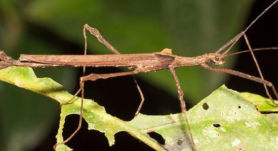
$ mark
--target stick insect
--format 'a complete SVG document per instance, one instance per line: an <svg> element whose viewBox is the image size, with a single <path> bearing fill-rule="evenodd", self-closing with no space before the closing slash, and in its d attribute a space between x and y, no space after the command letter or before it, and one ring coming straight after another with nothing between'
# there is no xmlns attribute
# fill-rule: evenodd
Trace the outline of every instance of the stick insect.
<svg viewBox="0 0 278 151"><path fill-rule="evenodd" d="M193 136L190 128L190 124L187 117L186 105L183 98L184 94L177 76L174 69L185 66L200 66L208 70L226 73L244 78L263 84L267 95L275 106L278 106L278 103L274 101L267 88L270 87L277 99L278 97L277 91L272 83L264 79L263 75L256 59L253 51L265 50L266 48L252 49L245 32L266 12L275 4L278 2L278 0L276 0L268 7L243 31L237 35L231 40L221 47L214 53L209 53L195 57L184 57L173 55L170 49L166 48L162 52L143 54L120 54L109 42L105 40L97 29L89 26L88 23L84 25L83 31L85 42L84 55L21 55L18 60L14 60L6 55L3 51L0 51L0 69L12 66L25 66L33 68L44 67L70 66L73 67L83 67L83 73L85 73L85 67L127 67L131 69L131 71L103 74L89 74L80 78L80 88L71 99L61 105L71 103L78 94L81 93L81 105L79 123L77 128L71 136L64 141L56 144L54 148L58 145L66 143L81 129L82 122L84 91L84 82L89 81L95 81L99 79L105 79L123 76L133 75L167 69L173 75L176 85L181 108L187 127L193 150L197 150L196 146L193 140ZM227 54L242 36L244 38L249 49L238 53L246 52L250 52L253 58L259 72L260 78L230 69L224 69L214 68L208 65L209 62L217 66L222 66L225 62L226 57L237 54L237 53ZM98 41L102 43L115 54L107 55L87 55L87 39L86 32L87 30L98 39ZM144 96L135 78L134 79L138 90L141 96L141 102L135 114L136 116L138 114L144 101ZM267 48L270 49L278 49L276 48Z"/></svg>

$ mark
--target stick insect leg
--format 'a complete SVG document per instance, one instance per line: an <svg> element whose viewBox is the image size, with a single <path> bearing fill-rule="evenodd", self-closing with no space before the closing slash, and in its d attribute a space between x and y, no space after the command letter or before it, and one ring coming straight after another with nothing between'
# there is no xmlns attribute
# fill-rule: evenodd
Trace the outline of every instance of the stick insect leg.
<svg viewBox="0 0 278 151"><path fill-rule="evenodd" d="M239 39L240 38L244 35L249 28L263 15L274 5L278 2L278 0L275 0L271 5L266 8L263 12L252 21L246 29L237 35L231 40L216 51L216 53L219 53L225 49L229 46L231 46L222 54L227 54L229 51L235 44Z"/></svg>
<svg viewBox="0 0 278 151"><path fill-rule="evenodd" d="M258 70L260 76L263 81L264 79L264 78L259 65L252 49L248 39L246 35L247 34L244 34L244 38L251 54L254 61ZM277 106L277 104L276 104L271 96L267 87L266 84L263 84L267 95L272 102ZM276 91L273 85L272 84L272 88L274 93L276 97L277 99L278 97L277 93Z"/></svg>
<svg viewBox="0 0 278 151"><path fill-rule="evenodd" d="M141 99L140 105L139 105L137 110L135 114L136 117L139 113L141 109L145 99L142 91L137 81L137 80L133 74L133 78L136 85L138 91L140 95Z"/></svg>
<svg viewBox="0 0 278 151"><path fill-rule="evenodd" d="M184 118L186 122L187 128L188 126L188 131L190 138L193 148L194 151L196 151L196 147L194 142L192 133L190 127L189 121L187 115L186 105L184 99L183 100L184 93L180 86L180 83L175 72L175 69L170 67L169 70L173 76L177 87L179 98L181 106L181 108Z"/></svg>
<svg viewBox="0 0 278 151"><path fill-rule="evenodd" d="M88 24L85 24L83 29L84 43L84 55L87 55L87 41L86 30L87 30L98 39L98 41L105 45L106 47L116 54L120 54L120 52L115 49L110 43L105 40L97 29L89 26ZM81 85L80 83L80 87L79 90L75 93L71 99L61 104L61 106L68 104L73 101L76 96L81 92L82 92L82 101L84 98L84 80ZM144 96L140 87L138 84L137 80L135 78L133 74L133 77L138 90L141 98L141 102L135 114L135 116L138 115L139 112L143 104L144 100ZM82 118L83 108L83 104L81 105L80 114L79 125L76 131L65 141L58 144L63 144L69 141L77 132L80 128L82 124ZM84 65L83 70L83 77L85 74L86 68ZM55 147L58 145L56 144L54 147Z"/></svg>
<svg viewBox="0 0 278 151"><path fill-rule="evenodd" d="M76 130L72 133L70 137L68 137L65 141L58 143L55 144L53 148L54 148L55 151L56 146L59 145L67 143L80 129L82 125L83 109L84 90L84 82L80 81L80 86L79 90L75 93L71 99L63 103L61 103L60 107L62 107L64 105L68 104L74 100L81 91L81 101L80 114L78 126ZM87 55L87 41L86 30L84 26L83 30L84 42L84 55ZM84 65L83 70L83 76L84 76L86 71L86 67Z"/></svg>
<svg viewBox="0 0 278 151"><path fill-rule="evenodd" d="M84 55L87 55L87 41L86 30L85 26L88 24L84 25L83 31L84 43ZM76 96L77 98L77 96L81 91L81 86L78 91L75 93L71 99L63 103L61 103L61 106L68 104L73 101ZM84 77L86 71L86 67L84 65L83 70L83 72L82 73Z"/></svg>
<svg viewBox="0 0 278 151"><path fill-rule="evenodd" d="M272 89L276 96L277 96L277 93L275 88L273 84L270 82L266 80L253 76L237 71L229 69L221 69L213 68L209 66L206 64L201 64L201 67L206 68L204 69L210 70L215 72L219 72L226 73L237 76L247 79L260 83L272 88ZM270 97L273 104L276 104L274 105L278 106L278 103L277 103Z"/></svg>
<svg viewBox="0 0 278 151"><path fill-rule="evenodd" d="M109 42L104 39L104 38L96 28L91 27L87 24L84 25L84 29L83 31L85 40L87 41L85 29L86 30L87 29L90 33L96 37L100 43L104 44L106 47L116 54L120 54L120 52L113 47ZM136 86L141 98L141 102L135 114L136 117L139 113L143 104L145 99L141 89L134 75L133 76L134 81L136 85ZM87 44L87 43L86 41L86 46Z"/></svg>
<svg viewBox="0 0 278 151"><path fill-rule="evenodd" d="M100 74L96 74L94 73L81 77L81 79L80 79L83 83L87 81L95 81L101 79L106 79L116 77L122 76L133 75L140 73L135 70L133 71L122 72L114 73Z"/></svg>
<svg viewBox="0 0 278 151"><path fill-rule="evenodd" d="M94 78L92 75L84 76L85 74L86 68L84 65L83 70L83 81L81 77L80 84L80 88L71 99L61 104L61 106L69 103L73 101L76 96L81 92L82 94L82 98L80 111L80 115L78 127L75 131L69 138L62 142L55 145L54 147L55 149L57 145L66 143L67 142L78 132L81 127L82 123L83 108L84 90L84 82L88 80L85 79L89 77ZM83 29L84 43L84 55L87 55L87 41L86 30L87 30L98 39L98 41L105 45L109 49L116 54L120 54L112 45L103 38L99 31L95 28L90 27L88 24L85 24ZM135 72L134 73L133 71L126 75L133 75L134 80L138 90L141 98L141 102L135 114L135 116L138 115L139 112L143 104L144 100L144 96L140 87L138 84L138 83L134 76ZM114 75L121 76L121 74L117 73L119 74L113 74L110 76Z"/></svg>
<svg viewBox="0 0 278 151"><path fill-rule="evenodd" d="M77 128L67 139L62 142L57 143L53 146L54 150L55 150L58 145L61 145L66 143L71 140L80 129L82 125L83 109L84 92L84 82L82 81L80 81L80 88L76 94L72 98L73 100L76 96L77 95L81 92L81 105L80 109L81 108L80 112L79 123Z"/></svg>
<svg viewBox="0 0 278 151"><path fill-rule="evenodd" d="M84 83L87 81L95 81L99 79L106 79L115 77L131 75L137 74L139 72L133 71L129 71L127 72L112 73L106 74L91 74L84 76L83 75L80 79L80 92L78 90L79 94L81 92L81 107L80 107L82 110L80 111L80 115L78 127L77 128L72 135L65 140L65 141L58 143L54 146L54 150L58 144L59 145L67 143L80 129L82 125L82 123L83 109L84 91ZM76 95L78 94L77 92Z"/></svg>

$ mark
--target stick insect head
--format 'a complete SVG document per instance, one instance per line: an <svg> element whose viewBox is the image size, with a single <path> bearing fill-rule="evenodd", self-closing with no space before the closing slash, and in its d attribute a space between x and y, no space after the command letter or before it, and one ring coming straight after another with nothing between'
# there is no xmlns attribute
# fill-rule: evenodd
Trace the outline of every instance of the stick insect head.
<svg viewBox="0 0 278 151"><path fill-rule="evenodd" d="M221 66L225 63L224 57L225 59L225 57L226 56L218 53L209 53L207 57L208 61L214 64L214 65Z"/></svg>

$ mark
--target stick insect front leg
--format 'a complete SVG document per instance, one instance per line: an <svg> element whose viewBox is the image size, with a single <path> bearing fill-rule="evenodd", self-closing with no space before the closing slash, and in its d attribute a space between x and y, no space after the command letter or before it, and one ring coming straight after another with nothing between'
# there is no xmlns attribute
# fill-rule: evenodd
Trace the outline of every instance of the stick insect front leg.
<svg viewBox="0 0 278 151"><path fill-rule="evenodd" d="M244 34L244 38L249 49L253 59L255 63L258 70L260 76L263 81L264 79L264 77L261 70L257 60L254 54L253 49L252 49L246 34ZM267 96L269 97L273 104L276 104L274 105L278 106L278 103L275 102L271 96L268 89L266 84L264 84L264 86ZM271 83L270 87L271 87L276 97L277 99L278 97L278 95L275 88L274 87L272 83Z"/></svg>
<svg viewBox="0 0 278 151"><path fill-rule="evenodd" d="M202 64L201 66L206 69L218 72L223 72L238 76L244 78L258 82L263 84L267 95L272 102L275 106L278 106L278 103L275 102L271 96L267 87L271 87L277 99L278 99L278 95L274 86L271 82L265 80L262 73L259 65L255 56L252 48L246 35L246 31L263 15L274 5L278 2L278 0L276 0L269 6L258 16L252 21L246 29L236 36L226 44L223 46L217 51L215 52L218 54L229 46L231 46L221 55L226 55L240 38L243 36L250 52L254 61L260 76L260 78L259 78L249 75L237 71L226 69L215 69L205 64Z"/></svg>
<svg viewBox="0 0 278 151"><path fill-rule="evenodd" d="M209 70L217 72L222 72L230 74L241 77L247 79L252 80L259 83L263 84L267 95L272 102L275 106L278 106L278 105L271 96L267 87L271 87L276 98L278 98L278 94L273 84L270 82L264 79L264 78L259 65L255 56L253 50L245 33L249 29L250 25L244 31L237 35L230 41L219 49L216 53L220 53L221 51L225 50L226 47L230 47L222 54L221 55L225 56L240 38L243 36L250 52L254 61L260 76L260 78L253 76L240 72L228 69L219 69L213 68L209 66L206 64L201 64L202 67ZM254 19L257 20L258 18ZM277 2L276 0L275 4ZM254 22L255 21L251 22L254 23Z"/></svg>
<svg viewBox="0 0 278 151"><path fill-rule="evenodd" d="M237 76L247 79L257 82L272 88L273 91L277 98L277 96L278 96L275 88L273 84L270 82L266 80L253 76L237 71L229 69L223 69L213 68L209 66L206 64L201 64L201 68L202 67L205 69L210 70L215 72L219 72L226 73ZM270 97L272 102L277 106L278 106L278 103L277 103L273 100L271 96Z"/></svg>

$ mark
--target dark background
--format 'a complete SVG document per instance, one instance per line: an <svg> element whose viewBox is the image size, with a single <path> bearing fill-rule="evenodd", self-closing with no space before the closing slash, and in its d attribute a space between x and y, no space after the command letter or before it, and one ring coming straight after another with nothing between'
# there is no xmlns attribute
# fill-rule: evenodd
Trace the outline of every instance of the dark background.
<svg viewBox="0 0 278 151"><path fill-rule="evenodd" d="M124 120L132 120L140 101L140 97L131 76L105 80L101 80L94 82L87 82L85 85L85 97L93 99L105 108L108 113ZM123 131L115 135L116 144L110 148L106 137L101 133L97 131L88 131L86 122L83 122L82 128L67 145L75 150L153 150ZM180 112L180 106L177 98L177 94L171 92L173 90L168 90L145 79L147 76L137 78L145 97L145 102L140 113L151 115L157 115L175 113ZM278 46L278 6L276 5L271 9L256 23L248 30L247 35L251 44L252 48L271 47ZM34 37L39 37L50 45L54 45L62 51L56 53L75 54L82 54L83 45L81 38L78 43L70 39L60 35L62 34L45 25L33 22L25 18L25 30ZM261 84L248 80L233 76L227 76L228 79L223 78L208 89L212 90L195 96L187 96L188 91L184 90L188 109L194 105L197 101L205 97L215 89L223 84L230 88L240 92L250 92L266 96L264 88ZM264 77L275 85L278 85L277 77L278 73L277 59L278 51L275 50L271 51L264 51L256 52L255 54L263 73ZM51 150L56 141L55 136L57 132L59 121L59 114L57 102L53 111L54 116L52 116L53 124L49 124L45 136L41 135L41 141L34 145L32 149L18 149L21 150L31 150L38 151ZM233 68L235 70L250 74L250 75L259 76L258 72L252 59L250 53L239 55ZM251 11L247 20L241 22L245 27L266 8L273 1L267 0L263 1L257 0L250 9ZM64 131L64 137L67 138L76 129L78 122L79 115L72 115L67 118ZM88 68L86 73L104 73L121 72L118 68ZM71 78L75 88L70 88L72 93L78 90L78 85L79 77L82 76L82 69L78 69L77 74ZM238 50L244 50L248 49L243 39L240 39ZM222 45L233 37L227 37L221 40ZM245 28L241 26L237 32L235 29L235 34ZM182 88L190 89L190 85L184 85ZM90 36L90 42L98 40ZM113 42L113 37L108 41L113 44L118 42ZM107 2L106 5L114 5L116 2L111 3ZM90 54L95 54L100 52L89 51ZM210 79L206 78L205 83L210 83ZM212 52L216 50L209 49L205 52ZM1 119L0 123L2 124L7 121ZM143 33L147 39L149 33ZM161 44L167 48L170 44ZM181 74L177 76L181 79L184 78ZM202 54L197 52L189 55ZM46 76L42 73L37 73L41 76ZM123 42L128 42L128 39L124 39ZM142 45L139 40L137 45ZM195 81L188 78L187 81ZM81 35L81 31L79 26L78 29ZM143 7L140 11L144 11ZM228 13L236 13L232 11ZM109 35L108 31L105 35ZM183 16L186 20L186 15ZM89 49L96 47L92 46ZM171 80L167 78L164 80ZM69 84L63 84L66 86ZM223 18L229 20L228 18ZM117 37L117 35L112 36Z"/></svg>

